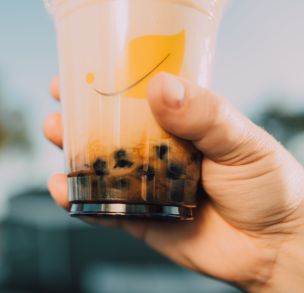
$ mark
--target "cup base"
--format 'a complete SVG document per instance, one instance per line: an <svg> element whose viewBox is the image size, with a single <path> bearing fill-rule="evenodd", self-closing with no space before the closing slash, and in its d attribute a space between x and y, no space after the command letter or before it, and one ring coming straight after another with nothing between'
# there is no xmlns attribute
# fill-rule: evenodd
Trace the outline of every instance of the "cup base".
<svg viewBox="0 0 304 293"><path fill-rule="evenodd" d="M70 215L74 217L90 216L95 217L107 217L140 218L157 219L186 221L193 220L193 209L191 208L176 206L168 206L145 204L136 204L114 203L84 203L80 202L76 203L71 203L70 211Z"/></svg>

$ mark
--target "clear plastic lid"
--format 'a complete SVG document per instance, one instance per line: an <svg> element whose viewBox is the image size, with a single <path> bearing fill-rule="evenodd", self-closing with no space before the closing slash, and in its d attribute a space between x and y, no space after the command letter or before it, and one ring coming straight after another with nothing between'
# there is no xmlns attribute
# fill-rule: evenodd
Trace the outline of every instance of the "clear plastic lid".
<svg viewBox="0 0 304 293"><path fill-rule="evenodd" d="M46 8L49 12L52 12L54 3L53 2L52 0L43 0L44 4Z"/></svg>
<svg viewBox="0 0 304 293"><path fill-rule="evenodd" d="M43 0L45 6L48 12L52 14L55 12L55 8L60 4L63 4L65 2L67 3L71 1L67 0ZM76 0L72 0L74 1Z"/></svg>
<svg viewBox="0 0 304 293"><path fill-rule="evenodd" d="M164 1L170 1L174 3L194 8L194 9L198 10L208 16L212 18L216 12L217 8L219 5L217 4L223 4L219 6L222 6L228 1L226 0L161 0ZM44 3L47 10L53 15L57 6L64 3L66 4L70 3L75 4L76 0L43 0ZM89 1L87 0L80 0L83 1ZM102 0L105 1L111 1L109 0ZM151 0L154 1L156 0Z"/></svg>

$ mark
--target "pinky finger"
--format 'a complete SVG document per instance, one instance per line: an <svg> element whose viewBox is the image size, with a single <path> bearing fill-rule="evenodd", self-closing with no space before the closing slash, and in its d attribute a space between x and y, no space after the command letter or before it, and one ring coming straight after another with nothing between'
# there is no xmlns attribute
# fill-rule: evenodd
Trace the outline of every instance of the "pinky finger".
<svg viewBox="0 0 304 293"><path fill-rule="evenodd" d="M51 177L48 182L48 187L51 194L54 199L57 203L58 204L65 209L69 208L68 195L68 185L67 176L64 174L56 174Z"/></svg>

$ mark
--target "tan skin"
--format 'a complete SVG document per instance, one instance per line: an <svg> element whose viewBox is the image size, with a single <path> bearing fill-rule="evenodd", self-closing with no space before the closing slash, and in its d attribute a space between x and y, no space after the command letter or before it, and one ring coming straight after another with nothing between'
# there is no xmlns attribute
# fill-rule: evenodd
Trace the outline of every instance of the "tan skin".
<svg viewBox="0 0 304 293"><path fill-rule="evenodd" d="M88 219L89 222L122 228L134 236L143 240L150 246L175 262L194 271L233 283L250 292L303 292L304 284L304 255L302 251L304 244L304 168L269 134L254 124L239 112L226 100L188 81L166 74L160 74L150 82L148 99L153 113L160 125L170 133L190 141L205 155L202 164L202 185L207 195L200 194L201 201L193 222L179 223L165 222ZM49 179L49 188L55 200L64 208L68 208L67 183L66 175L60 174ZM62 121L59 112L48 116L44 126L44 132L47 138L62 148ZM57 77L52 84L52 96L60 100Z"/></svg>

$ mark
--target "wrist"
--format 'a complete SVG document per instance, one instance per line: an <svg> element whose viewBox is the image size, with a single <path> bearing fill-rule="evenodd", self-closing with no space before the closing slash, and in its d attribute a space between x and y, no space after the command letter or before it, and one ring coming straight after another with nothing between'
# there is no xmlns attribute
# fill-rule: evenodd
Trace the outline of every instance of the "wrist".
<svg viewBox="0 0 304 293"><path fill-rule="evenodd" d="M268 262L261 263L261 267L257 270L257 274L248 285L243 287L249 292L256 293L284 293L288 292L297 293L302 293L304 286L304 216L304 207L302 204L301 206L294 215L292 219L282 225L286 226L280 231L283 231L279 237L275 235L270 236L269 246L277 247L277 252L274 252L272 264ZM280 239L275 246L275 237ZM265 276L264 280L260 277ZM261 274L267 272L269 274Z"/></svg>
<svg viewBox="0 0 304 293"><path fill-rule="evenodd" d="M298 293L296 292L302 293L304 286L304 254L303 250L304 244L304 230L303 232L295 236L283 245L275 265L272 276L264 290L261 292L270 293L282 293L289 292Z"/></svg>

